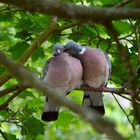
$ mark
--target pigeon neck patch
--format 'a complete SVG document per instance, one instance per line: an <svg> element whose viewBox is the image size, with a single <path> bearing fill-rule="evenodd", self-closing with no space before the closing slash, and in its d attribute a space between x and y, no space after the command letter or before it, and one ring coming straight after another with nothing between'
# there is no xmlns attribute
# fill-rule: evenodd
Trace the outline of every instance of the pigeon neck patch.
<svg viewBox="0 0 140 140"><path fill-rule="evenodd" d="M84 48L83 46L82 49L79 53L80 55L84 54L84 53L86 50L85 46Z"/></svg>

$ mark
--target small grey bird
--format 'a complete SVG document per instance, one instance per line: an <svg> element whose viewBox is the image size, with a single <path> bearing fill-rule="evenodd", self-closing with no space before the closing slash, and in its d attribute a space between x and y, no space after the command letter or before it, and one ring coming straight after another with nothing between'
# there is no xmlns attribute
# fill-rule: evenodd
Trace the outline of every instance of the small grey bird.
<svg viewBox="0 0 140 140"><path fill-rule="evenodd" d="M62 51L62 45L60 44L56 44L53 46L54 52L54 56L47 61L44 68L43 80L51 87L55 89L57 92L63 96L64 96L69 92L76 88L80 87L82 83L83 68L82 67L81 62L77 59ZM42 120L47 121L52 121L57 120L60 106L48 97L46 99L46 104L44 108L44 112L42 114Z"/></svg>
<svg viewBox="0 0 140 140"><path fill-rule="evenodd" d="M101 49L95 48L90 48L86 46L82 46L77 43L73 41L69 41L65 46L64 44L64 51L77 58L81 61L83 69L83 84L92 87L97 88L101 88L105 87L109 78L110 73L111 69L111 64L108 57L107 53L104 53ZM105 111L103 101L102 92L84 92L83 103L83 107L92 109L97 111L102 115L104 115Z"/></svg>

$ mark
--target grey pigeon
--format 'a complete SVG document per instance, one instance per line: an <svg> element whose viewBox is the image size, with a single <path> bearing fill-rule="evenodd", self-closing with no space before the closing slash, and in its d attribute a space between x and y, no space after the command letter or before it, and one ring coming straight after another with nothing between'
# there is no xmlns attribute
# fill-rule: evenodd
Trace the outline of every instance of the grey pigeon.
<svg viewBox="0 0 140 140"><path fill-rule="evenodd" d="M104 53L101 49L95 48L90 48L86 46L82 46L77 43L73 41L69 41L65 46L64 44L64 51L68 53L74 57L78 58L81 62L83 67L83 84L92 87L97 88L101 88L101 89L105 87L109 78L111 68L111 64L109 60L107 53ZM105 112L103 100L103 96L102 92L84 92L83 103L83 107L92 109L98 112L99 112L100 115L104 115Z"/></svg>
<svg viewBox="0 0 140 140"><path fill-rule="evenodd" d="M62 45L60 44L55 44L53 48L54 50L54 56L47 61L44 68L44 72L43 79L50 87L54 88L57 92L63 96L64 96L69 92L76 88L80 87L82 82L83 69L80 61L77 59L69 55L68 53L62 52ZM52 121L57 120L60 106L48 97L46 99L46 104L44 108L44 112L42 114L42 120L47 121Z"/></svg>

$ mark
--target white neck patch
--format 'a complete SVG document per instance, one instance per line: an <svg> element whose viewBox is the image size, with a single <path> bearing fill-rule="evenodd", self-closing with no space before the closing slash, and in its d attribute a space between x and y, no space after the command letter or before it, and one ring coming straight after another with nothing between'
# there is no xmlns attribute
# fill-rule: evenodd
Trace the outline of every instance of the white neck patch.
<svg viewBox="0 0 140 140"><path fill-rule="evenodd" d="M86 50L86 48L84 46L81 51L79 53L81 56Z"/></svg>

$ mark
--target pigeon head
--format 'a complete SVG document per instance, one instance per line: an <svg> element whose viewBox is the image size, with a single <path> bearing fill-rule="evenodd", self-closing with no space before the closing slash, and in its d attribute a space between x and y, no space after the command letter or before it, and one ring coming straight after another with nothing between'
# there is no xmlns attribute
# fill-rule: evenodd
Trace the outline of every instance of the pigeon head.
<svg viewBox="0 0 140 140"><path fill-rule="evenodd" d="M56 43L53 47L53 52L54 54L58 54L63 52L63 45L57 43L57 45Z"/></svg>
<svg viewBox="0 0 140 140"><path fill-rule="evenodd" d="M64 47L63 51L64 49L64 52L66 52L75 57L79 57L80 53L82 50L82 46L81 46L77 43L73 41L69 41L66 45L62 46Z"/></svg>

